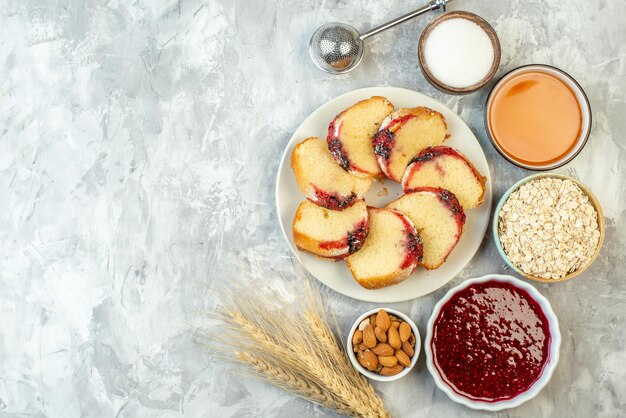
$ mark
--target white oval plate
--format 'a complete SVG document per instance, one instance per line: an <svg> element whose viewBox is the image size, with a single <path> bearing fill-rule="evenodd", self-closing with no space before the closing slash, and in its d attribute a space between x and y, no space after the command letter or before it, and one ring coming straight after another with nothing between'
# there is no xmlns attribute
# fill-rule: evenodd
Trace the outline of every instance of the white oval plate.
<svg viewBox="0 0 626 418"><path fill-rule="evenodd" d="M379 303L398 302L412 299L431 293L446 284L469 262L479 248L488 226L492 201L491 179L487 161L479 142L469 128L458 115L439 102L420 93L406 89L394 87L374 87L356 90L332 99L309 115L293 134L283 154L278 170L276 186L276 202L279 221L283 235L292 252L299 258L309 273L327 286L340 293L359 300ZM380 289L370 290L361 287L353 278L345 262L332 262L297 250L292 237L291 228L296 209L304 198L298 189L294 174L290 166L290 156L295 145L308 137L315 136L326 139L328 125L337 114L359 101L376 95L388 98L397 108L406 107L426 106L442 113L448 125L448 133L452 135L444 144L460 150L487 179L484 202L479 208L468 210L464 232L459 242L446 261L439 269L428 271L420 267L408 278L399 284ZM367 203L371 206L381 207L402 195L401 185L387 179L384 183L375 182L366 196ZM383 197L385 188L389 193Z"/></svg>

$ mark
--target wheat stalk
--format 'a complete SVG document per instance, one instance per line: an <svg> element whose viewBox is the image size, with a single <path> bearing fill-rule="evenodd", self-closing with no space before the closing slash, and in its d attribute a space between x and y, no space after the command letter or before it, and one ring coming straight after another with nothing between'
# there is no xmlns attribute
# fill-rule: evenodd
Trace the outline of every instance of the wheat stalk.
<svg viewBox="0 0 626 418"><path fill-rule="evenodd" d="M305 273L299 277L305 291L301 302L296 306L280 302L286 297L270 284L278 282L287 286L294 281L279 277L270 283L265 276L263 283L265 289L261 291L255 286L255 293L244 287L230 290L228 300L222 310L216 316L227 325L216 338L222 342L217 346L235 361L246 366L268 382L318 404L326 406L346 415L376 418L390 416L382 401L368 381L353 368L331 329L323 310L319 291L314 287ZM300 291L300 287L289 291Z"/></svg>
<svg viewBox="0 0 626 418"><path fill-rule="evenodd" d="M370 409L377 412L377 416L383 416L387 413L382 401L368 381L364 377L357 373L351 373L354 371L353 367L349 362L345 353L339 347L330 329L327 324L322 322L320 318L315 316L312 312L308 311L305 314L315 334L321 336L325 342L325 347L329 350L328 354L333 356L337 360L335 364L341 368L347 378L348 376L355 387L362 393L365 400Z"/></svg>
<svg viewBox="0 0 626 418"><path fill-rule="evenodd" d="M331 408L342 414L354 416L354 413L343 404L325 391L316 384L311 381L300 376L281 365L274 364L259 357L247 352L236 352L235 356L238 361L251 367L257 373L261 375L269 382L276 386L293 393L305 399Z"/></svg>
<svg viewBox="0 0 626 418"><path fill-rule="evenodd" d="M321 341L318 337L327 336L330 330L311 327L309 335L299 332L292 334L300 337L290 341L286 339L283 345L275 343L272 337L261 328L256 326L240 312L231 310L230 314L233 323L239 325L247 337L252 340L253 344L240 342L240 348L243 344L249 350L253 350L280 359L281 363L288 365L313 381L318 382L337 397L348 408L353 411L361 411L359 416L366 416L379 417L382 403L372 402L371 399L379 399L370 386L363 383L363 378L348 364L344 356L337 350L338 355L327 357L329 350L328 346L317 352L319 355L311 355L318 344L312 341ZM257 312L256 320L267 319L264 312ZM338 348L335 341L331 347Z"/></svg>
<svg viewBox="0 0 626 418"><path fill-rule="evenodd" d="M371 409L378 412L380 417L388 413L381 399L375 392L372 386L364 377L357 373L349 373L355 371L349 362L346 353L342 350L345 345L342 338L338 344L334 334L333 334L323 309L321 299L319 292L315 292L311 283L308 279L305 283L306 294L309 308L304 309L304 315L305 319L313 331L314 334L320 336L321 345L320 349L327 350L328 355L336 359L336 364L341 366L345 371L345 375L355 380L353 384L363 392Z"/></svg>

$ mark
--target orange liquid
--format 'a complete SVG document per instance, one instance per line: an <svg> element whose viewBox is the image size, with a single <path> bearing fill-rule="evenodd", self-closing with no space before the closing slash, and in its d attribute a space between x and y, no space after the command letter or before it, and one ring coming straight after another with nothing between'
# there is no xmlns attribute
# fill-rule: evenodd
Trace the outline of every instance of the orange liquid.
<svg viewBox="0 0 626 418"><path fill-rule="evenodd" d="M565 156L576 144L582 128L582 112L574 92L563 82L551 74L539 72L529 72L517 75L506 81L494 94L488 110L488 127L492 137L504 153L516 161L530 165L542 165L556 162Z"/></svg>

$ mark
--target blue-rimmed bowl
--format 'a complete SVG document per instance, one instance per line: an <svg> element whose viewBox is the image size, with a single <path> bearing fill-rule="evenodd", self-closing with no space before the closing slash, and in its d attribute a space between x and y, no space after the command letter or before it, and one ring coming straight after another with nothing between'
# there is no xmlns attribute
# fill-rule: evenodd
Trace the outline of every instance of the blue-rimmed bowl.
<svg viewBox="0 0 626 418"><path fill-rule="evenodd" d="M533 280L549 283L566 281L577 276L586 270L595 260L599 254L604 239L605 231L605 223L602 209L598 200L589 188L574 178L564 175L553 173L542 173L529 176L519 181L507 190L498 203L494 212L492 223L492 235L498 252L507 265L515 272L524 277ZM524 272L511 262L504 250L499 239L499 214L504 204L508 199L511 194L524 184L530 181L546 177L566 180L570 180L576 184L586 195L596 211L598 219L597 219L600 232L600 236L597 247L589 262L584 267L558 279L548 279L531 275Z"/></svg>

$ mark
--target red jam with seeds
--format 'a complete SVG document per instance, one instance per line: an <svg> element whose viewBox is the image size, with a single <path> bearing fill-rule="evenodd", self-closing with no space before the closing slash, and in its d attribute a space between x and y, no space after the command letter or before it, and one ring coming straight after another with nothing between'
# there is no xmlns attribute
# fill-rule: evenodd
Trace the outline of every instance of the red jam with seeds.
<svg viewBox="0 0 626 418"><path fill-rule="evenodd" d="M340 118L343 114L339 114L329 125L327 139L326 139L330 153L337 163L346 171L355 171L370 174L366 171L352 162L338 137L339 133L336 128L337 122L341 123Z"/></svg>
<svg viewBox="0 0 626 418"><path fill-rule="evenodd" d="M482 181L481 176L472 165L468 163L462 155L450 147L441 145L439 146L429 147L421 151L419 155L410 161L409 166L412 166L405 183L409 185L415 172L419 171L424 164L431 161L436 158L442 156L449 156L454 157L460 160L470 168L476 178ZM435 166L436 171L444 178L447 174L443 167L441 167L436 161Z"/></svg>
<svg viewBox="0 0 626 418"><path fill-rule="evenodd" d="M316 204L320 205L328 209L335 210L342 210L351 206L358 200L356 195L354 192L347 196L340 196L336 194L332 194L320 189L313 185L310 185L314 188L315 193L314 197L309 199L311 201Z"/></svg>
<svg viewBox="0 0 626 418"><path fill-rule="evenodd" d="M433 147L429 147L421 151L418 156L412 159L409 165L413 163L418 163L422 164L440 156L445 155L457 157L461 156L453 149L449 147L445 146L435 146Z"/></svg>
<svg viewBox="0 0 626 418"><path fill-rule="evenodd" d="M387 160L389 159L394 138L394 133L387 129L383 129L375 134L372 141L373 141L374 150L375 154L380 156Z"/></svg>
<svg viewBox="0 0 626 418"><path fill-rule="evenodd" d="M333 120L329 125L328 129L327 142L331 154L338 164L345 170L347 170L350 164L350 161L341 143L336 135L336 128L335 126L336 120Z"/></svg>
<svg viewBox="0 0 626 418"><path fill-rule="evenodd" d="M345 258L357 251L361 248L369 231L369 222L365 220L355 225L352 231L348 233L344 239L335 241L328 241L320 243L319 247L326 250L335 249L342 249L348 246L348 252L340 256L336 257L337 261Z"/></svg>
<svg viewBox="0 0 626 418"><path fill-rule="evenodd" d="M451 192L445 189L437 187L416 187L418 188L408 189L405 191L406 193L419 192L427 192L434 193L442 204L443 204L452 212L455 217L457 224L464 225L466 219L466 215L457 197Z"/></svg>
<svg viewBox="0 0 626 418"><path fill-rule="evenodd" d="M369 231L369 222L366 220L359 223L354 230L348 233L347 240L347 244L349 248L349 254L353 254L361 248Z"/></svg>
<svg viewBox="0 0 626 418"><path fill-rule="evenodd" d="M404 225L406 236L406 240L405 244L406 252L405 258L400 268L405 269L412 266L415 267L423 260L423 243L422 239L414 225L409 222L401 213L396 213L403 223Z"/></svg>
<svg viewBox="0 0 626 418"><path fill-rule="evenodd" d="M473 400L493 402L511 399L528 390L539 378L549 358L550 334L548 321L540 306L526 291L511 284L492 280L484 283L473 284L455 294L442 308L434 324L431 346L435 365L442 379L448 383L455 392Z"/></svg>
<svg viewBox="0 0 626 418"><path fill-rule="evenodd" d="M394 142L395 132L397 128L405 123L409 120L415 117L413 114L408 114L395 119L394 119L388 123L386 127L376 132L376 133L372 139L375 154L380 156L387 160L389 159L392 147Z"/></svg>

